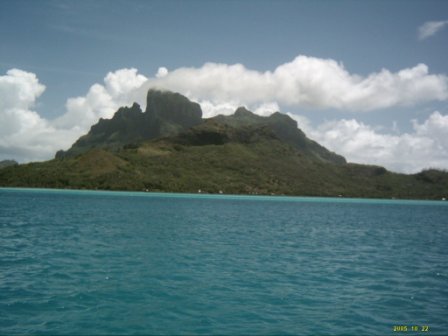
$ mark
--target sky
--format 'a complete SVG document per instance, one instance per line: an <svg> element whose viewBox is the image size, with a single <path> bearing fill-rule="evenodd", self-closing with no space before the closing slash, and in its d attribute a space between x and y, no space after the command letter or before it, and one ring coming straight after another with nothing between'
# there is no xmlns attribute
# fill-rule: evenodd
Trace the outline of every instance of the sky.
<svg viewBox="0 0 448 336"><path fill-rule="evenodd" d="M413 173L430 168L448 169L448 1L420 0L311 1L215 0L188 1L97 0L0 0L0 159L14 159L22 163L52 159L57 150L67 148L101 118L111 118L118 108L137 102L144 108L147 89L154 87L180 92L201 105L204 117L233 113L238 106L245 106L261 116L280 111L291 116L309 137L353 162L380 165L397 172Z"/></svg>

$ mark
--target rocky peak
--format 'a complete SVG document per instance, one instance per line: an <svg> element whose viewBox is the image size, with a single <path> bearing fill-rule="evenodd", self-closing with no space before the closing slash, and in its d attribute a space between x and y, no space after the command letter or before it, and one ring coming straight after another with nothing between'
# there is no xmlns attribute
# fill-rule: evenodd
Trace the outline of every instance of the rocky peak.
<svg viewBox="0 0 448 336"><path fill-rule="evenodd" d="M153 117L164 121L170 123L178 124L184 128L188 128L200 123L202 120L202 111L200 106L198 103L192 102L184 96L178 93L154 89L149 89L147 96L147 104L146 113L150 114Z"/></svg>

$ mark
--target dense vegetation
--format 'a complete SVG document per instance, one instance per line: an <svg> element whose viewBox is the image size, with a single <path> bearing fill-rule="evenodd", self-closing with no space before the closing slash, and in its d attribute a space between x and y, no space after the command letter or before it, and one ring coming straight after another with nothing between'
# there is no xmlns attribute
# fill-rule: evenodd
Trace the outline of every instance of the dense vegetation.
<svg viewBox="0 0 448 336"><path fill-rule="evenodd" d="M111 120L102 120L96 125L67 152L61 153L53 160L4 168L0 170L0 186L8 186L151 191L224 193L360 197L438 199L445 197L448 190L448 173L430 169L414 175L392 173L381 167L346 163L344 158L331 152L308 138L297 128L297 124L288 116L276 113L269 117L259 117L240 107L233 116L221 116L198 122L196 111L185 117L186 113L164 113L171 108L170 101L173 97L171 93L163 94L159 92L157 109L149 107L146 113L137 111L137 106L119 111ZM134 115L140 121L148 117L154 110L158 111L159 125L154 132L145 134L144 122L137 131L132 127ZM179 112L183 107L187 114L196 108L190 109L192 103L176 95L182 102L176 107ZM172 126L169 131L160 131L168 124ZM122 123L116 121L120 119L128 122ZM169 114L169 120L163 118Z"/></svg>

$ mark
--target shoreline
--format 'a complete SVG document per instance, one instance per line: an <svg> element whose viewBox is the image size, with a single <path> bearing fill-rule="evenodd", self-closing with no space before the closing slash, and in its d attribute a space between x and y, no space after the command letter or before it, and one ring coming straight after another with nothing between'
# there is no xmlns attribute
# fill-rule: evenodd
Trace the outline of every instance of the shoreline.
<svg viewBox="0 0 448 336"><path fill-rule="evenodd" d="M321 203L325 202L336 203L392 204L420 204L443 205L448 205L445 199L438 200L434 199L416 199L384 198L355 197L333 196L304 196L282 195L261 195L213 193L207 193L203 192L199 193L167 192L160 191L156 192L150 191L105 190L99 189L53 188L31 187L0 187L0 191L13 192L27 192L68 193L80 195L91 194L91 195L116 196L149 197L197 199L207 199L236 200L249 201L253 200L264 201L278 201L301 202L310 202Z"/></svg>

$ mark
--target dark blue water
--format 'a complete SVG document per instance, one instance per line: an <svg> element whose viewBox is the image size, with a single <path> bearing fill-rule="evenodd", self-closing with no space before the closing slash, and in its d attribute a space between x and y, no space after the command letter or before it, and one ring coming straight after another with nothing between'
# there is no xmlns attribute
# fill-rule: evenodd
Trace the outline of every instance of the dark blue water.
<svg viewBox="0 0 448 336"><path fill-rule="evenodd" d="M448 334L448 205L444 202L420 202L295 198L277 198L127 193L0 189L0 334L301 334L337 335L394 334L393 326L429 327L429 334ZM427 334L408 330L407 334Z"/></svg>

